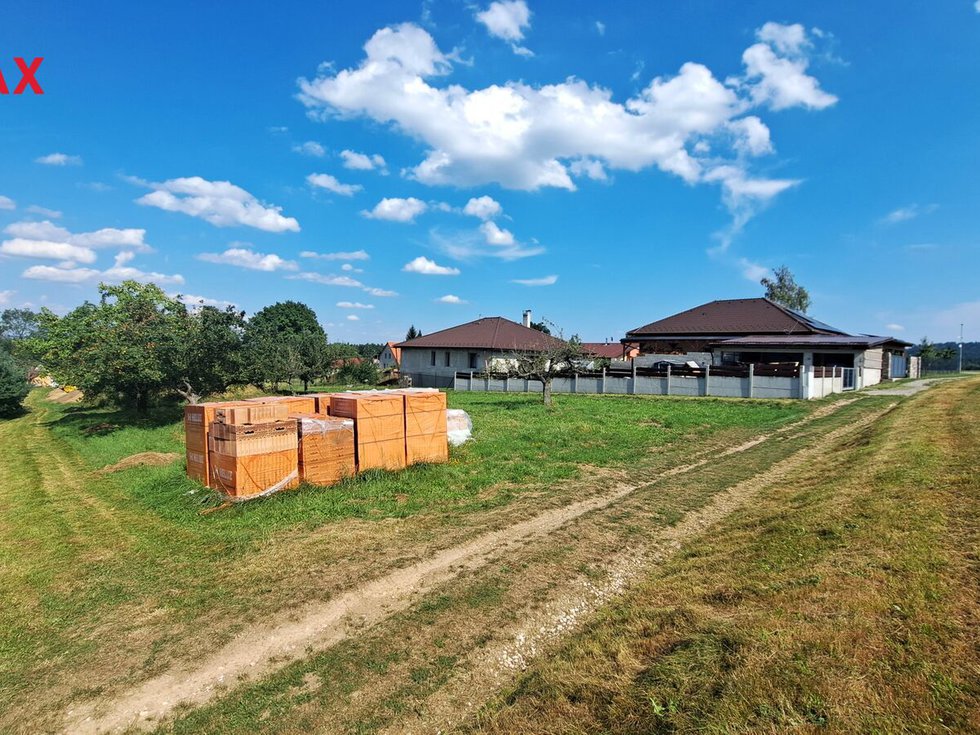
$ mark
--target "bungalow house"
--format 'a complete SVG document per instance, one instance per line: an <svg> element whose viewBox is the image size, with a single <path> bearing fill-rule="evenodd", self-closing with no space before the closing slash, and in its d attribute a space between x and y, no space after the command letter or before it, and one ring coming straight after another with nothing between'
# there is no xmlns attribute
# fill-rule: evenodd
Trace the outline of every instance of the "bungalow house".
<svg viewBox="0 0 980 735"><path fill-rule="evenodd" d="M866 387L886 380L908 376L907 342L885 336L853 335L764 298L751 298L713 301L630 330L621 342L639 343L640 355L636 360L638 365L663 361L692 361L713 366L748 364L792 363L800 366L804 374L823 373L822 367L838 369L844 389Z"/></svg>
<svg viewBox="0 0 980 735"><path fill-rule="evenodd" d="M381 370L396 369L400 366L401 356L401 350L394 342L390 341L385 344L377 358Z"/></svg>
<svg viewBox="0 0 980 735"><path fill-rule="evenodd" d="M404 376L410 376L414 385L420 387L451 387L456 372L479 372L501 370L520 354L551 349L561 344L561 340L529 327L530 313L526 312L523 325L501 317L486 317L394 345L401 351L400 373Z"/></svg>
<svg viewBox="0 0 980 735"><path fill-rule="evenodd" d="M639 354L639 349L637 345L628 343L614 342L582 342L582 350L585 355L592 358L603 358L619 360L631 359Z"/></svg>

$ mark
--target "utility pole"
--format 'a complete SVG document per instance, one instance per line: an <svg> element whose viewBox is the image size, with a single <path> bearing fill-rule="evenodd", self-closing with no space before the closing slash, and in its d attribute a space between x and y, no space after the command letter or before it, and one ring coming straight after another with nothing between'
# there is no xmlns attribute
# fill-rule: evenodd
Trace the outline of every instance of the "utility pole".
<svg viewBox="0 0 980 735"><path fill-rule="evenodd" d="M963 366L962 364L963 360L963 322L960 326L959 349L959 353L958 372L962 374Z"/></svg>

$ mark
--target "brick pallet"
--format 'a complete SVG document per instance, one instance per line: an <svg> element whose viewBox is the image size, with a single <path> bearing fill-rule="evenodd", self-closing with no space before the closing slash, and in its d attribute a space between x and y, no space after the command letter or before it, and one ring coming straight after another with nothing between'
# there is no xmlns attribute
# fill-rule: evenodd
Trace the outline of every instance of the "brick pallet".
<svg viewBox="0 0 980 735"><path fill-rule="evenodd" d="M311 417L298 420L299 433L299 472L301 480L311 484L329 486L355 474L357 469L356 463L354 423L351 419L335 418L315 418Z"/></svg>
<svg viewBox="0 0 980 735"><path fill-rule="evenodd" d="M354 392L333 394L330 403L331 416L354 419L356 457L359 471L374 469L400 470L406 466L404 397L393 392Z"/></svg>
<svg viewBox="0 0 980 735"><path fill-rule="evenodd" d="M214 420L216 410L228 408L232 406L241 405L241 402L207 402L186 406L184 412L184 419L187 471L188 476L209 487L211 486L208 456L209 446L209 433L210 427Z"/></svg>
<svg viewBox="0 0 980 735"><path fill-rule="evenodd" d="M258 496L299 485L297 423L294 418L257 424L239 425L213 423L211 429L209 460L213 485L224 493L237 499Z"/></svg>
<svg viewBox="0 0 980 735"><path fill-rule="evenodd" d="M415 390L408 389L398 392L403 396L405 412L406 461L408 465L420 463L439 463L448 461L447 411L446 394L435 390Z"/></svg>

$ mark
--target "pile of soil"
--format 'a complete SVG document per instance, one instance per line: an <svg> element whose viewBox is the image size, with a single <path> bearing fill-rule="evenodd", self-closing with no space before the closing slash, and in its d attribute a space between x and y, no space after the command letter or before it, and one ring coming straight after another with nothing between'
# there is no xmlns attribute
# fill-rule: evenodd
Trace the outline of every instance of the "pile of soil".
<svg viewBox="0 0 980 735"><path fill-rule="evenodd" d="M114 464L105 467L97 471L96 474L107 474L140 466L161 466L169 464L178 459L180 455L176 453L142 452L125 458Z"/></svg>
<svg viewBox="0 0 980 735"><path fill-rule="evenodd" d="M77 390L66 392L60 388L56 388L47 394L47 400L61 404L68 404L80 402L83 398L83 393L79 390Z"/></svg>

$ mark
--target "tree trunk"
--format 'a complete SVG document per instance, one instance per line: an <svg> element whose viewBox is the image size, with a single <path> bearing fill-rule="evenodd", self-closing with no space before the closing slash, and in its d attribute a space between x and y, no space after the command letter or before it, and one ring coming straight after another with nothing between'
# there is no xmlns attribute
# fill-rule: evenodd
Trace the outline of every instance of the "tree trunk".
<svg viewBox="0 0 980 735"><path fill-rule="evenodd" d="M306 393L308 392L309 384L309 379L304 377L303 382L303 392Z"/></svg>
<svg viewBox="0 0 980 735"><path fill-rule="evenodd" d="M543 404L546 406L552 406L552 383L550 379L543 381Z"/></svg>
<svg viewBox="0 0 980 735"><path fill-rule="evenodd" d="M147 391L139 390L136 395L136 412L141 415L145 415L148 411L149 405L149 396Z"/></svg>

